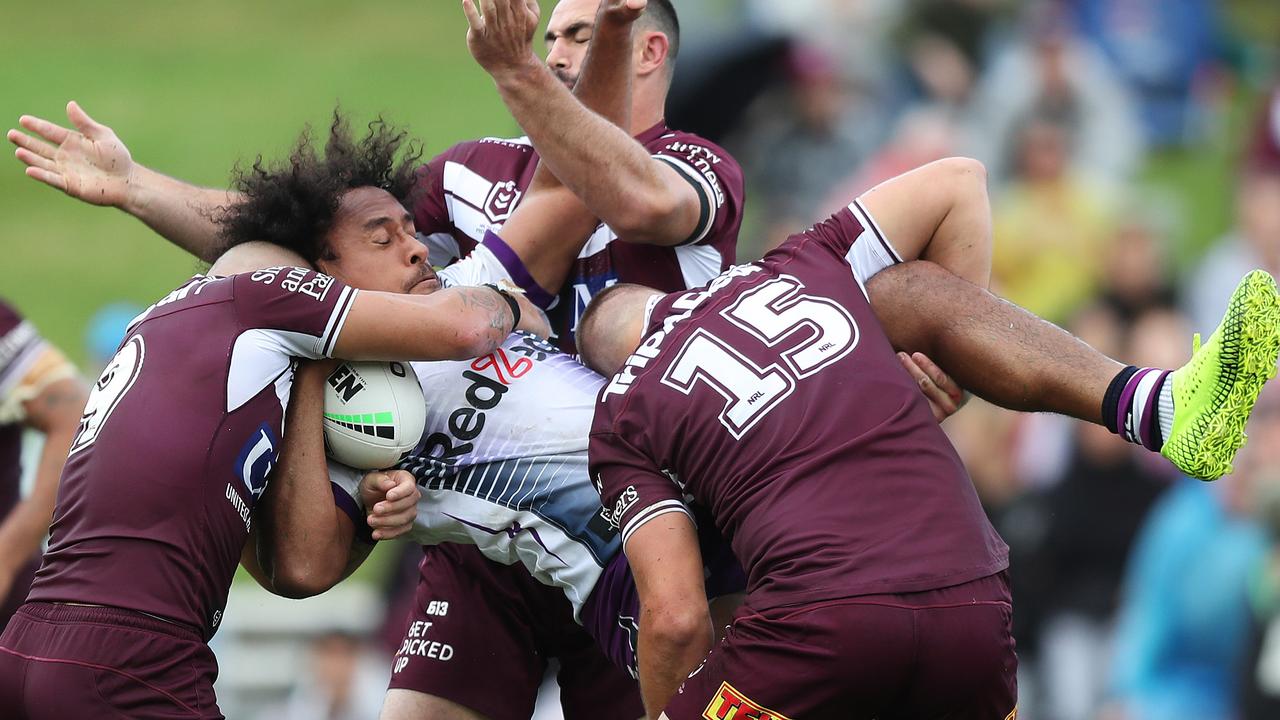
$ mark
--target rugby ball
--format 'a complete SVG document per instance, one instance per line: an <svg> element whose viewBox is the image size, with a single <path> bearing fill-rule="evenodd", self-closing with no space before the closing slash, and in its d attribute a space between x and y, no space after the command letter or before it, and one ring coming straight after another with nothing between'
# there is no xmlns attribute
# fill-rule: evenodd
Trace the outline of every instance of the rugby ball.
<svg viewBox="0 0 1280 720"><path fill-rule="evenodd" d="M343 362L328 376L325 388L323 424L327 454L330 458L356 469L371 470L388 468L395 465L419 443L424 430L426 419L425 401L416 375L406 362Z"/></svg>

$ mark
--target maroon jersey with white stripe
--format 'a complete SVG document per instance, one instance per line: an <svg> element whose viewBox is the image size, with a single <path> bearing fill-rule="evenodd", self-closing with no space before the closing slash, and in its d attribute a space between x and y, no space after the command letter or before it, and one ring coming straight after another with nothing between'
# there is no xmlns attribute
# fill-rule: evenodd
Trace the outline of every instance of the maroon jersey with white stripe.
<svg viewBox="0 0 1280 720"><path fill-rule="evenodd" d="M655 157L673 167L696 191L703 211L697 227L687 241L673 248L620 242L610 229L602 225L585 246L562 289L542 289L534 285L515 255L496 234L522 198L536 170L538 155L526 139L487 139L459 144L434 159L419 172L426 191L420 192L413 208L417 230L430 249L431 262L439 267L466 256L481 244L494 253L517 283L549 311L558 344L567 352L575 352L573 333L580 315L593 295L618 281L644 284L670 292L704 284L735 262L737 236L741 225L744 190L742 169L726 151L696 135L675 131L661 123L636 137Z"/></svg>
<svg viewBox="0 0 1280 720"><path fill-rule="evenodd" d="M590 441L590 468L607 510L627 540L644 523L667 512L686 512L686 498L708 508L749 574L749 603L758 609L866 594L911 592L944 587L993 574L1007 566L1007 549L986 519L964 467L911 377L899 364L855 276L859 254L888 247L872 224L848 210L792 239L759 262L730 269L704 289L668 295L653 303L643 345L602 391Z"/></svg>
<svg viewBox="0 0 1280 720"><path fill-rule="evenodd" d="M250 525L250 513L277 459L296 358L329 357L357 291L314 271L285 267L222 278L196 276L133 321L117 353L93 387L63 473L49 546L28 600L106 605L144 612L191 626L209 638L216 630Z"/></svg>

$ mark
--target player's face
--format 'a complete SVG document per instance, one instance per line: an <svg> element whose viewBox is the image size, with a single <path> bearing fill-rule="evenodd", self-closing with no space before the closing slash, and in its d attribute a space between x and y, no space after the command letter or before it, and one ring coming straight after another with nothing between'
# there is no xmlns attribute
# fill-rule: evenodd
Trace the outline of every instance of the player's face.
<svg viewBox="0 0 1280 720"><path fill-rule="evenodd" d="M546 63L561 81L572 90L579 77L593 32L595 19L599 6L599 0L563 0L556 5L549 20L546 36L547 54Z"/></svg>
<svg viewBox="0 0 1280 720"><path fill-rule="evenodd" d="M341 200L329 239L329 245L337 259L317 261L317 268L356 288L397 293L428 294L440 289L438 278L427 261L426 247L417 239L412 217L390 193L378 188L366 187L349 191Z"/></svg>

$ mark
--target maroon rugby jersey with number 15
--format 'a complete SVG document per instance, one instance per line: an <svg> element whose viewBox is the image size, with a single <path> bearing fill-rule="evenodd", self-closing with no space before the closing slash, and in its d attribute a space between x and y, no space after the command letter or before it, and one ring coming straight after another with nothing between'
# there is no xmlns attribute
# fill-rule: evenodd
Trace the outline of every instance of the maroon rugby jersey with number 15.
<svg viewBox="0 0 1280 720"><path fill-rule="evenodd" d="M103 605L143 612L190 626L207 639L216 631L250 525L250 513L277 458L296 357L315 359L330 356L356 292L326 275L296 268L275 268L224 278L196 276L133 321L118 351L92 389L62 477L49 546L28 600Z"/></svg>
<svg viewBox="0 0 1280 720"><path fill-rule="evenodd" d="M742 217L744 191L742 170L729 153L699 136L673 130L661 122L635 138L658 160L666 163L695 189L701 208L700 220L688 239L674 247L621 243L610 229L602 225L584 247L558 296L548 295L531 282L515 255L496 234L523 197L537 166L538 155L528 140L488 138L459 144L441 154L420 170L422 186L413 207L416 228L430 249L431 263L441 266L468 255L481 243L498 258L516 283L525 288L534 300L548 310L560 348L575 353L573 335L577 321L592 296L616 282L640 283L666 291L676 291L703 284L735 262L735 250Z"/></svg>
<svg viewBox="0 0 1280 720"><path fill-rule="evenodd" d="M685 494L708 509L749 573L749 604L756 610L866 594L911 592L945 587L993 574L1007 566L1007 549L987 521L964 467L910 376L900 366L870 307L850 264L854 244L881 242L873 225L847 209L829 221L793 238L758 262L731 269L704 289L667 295L653 306L643 345L602 391L590 441L590 468L612 520L620 526L624 544L640 525L667 512L685 512Z"/></svg>

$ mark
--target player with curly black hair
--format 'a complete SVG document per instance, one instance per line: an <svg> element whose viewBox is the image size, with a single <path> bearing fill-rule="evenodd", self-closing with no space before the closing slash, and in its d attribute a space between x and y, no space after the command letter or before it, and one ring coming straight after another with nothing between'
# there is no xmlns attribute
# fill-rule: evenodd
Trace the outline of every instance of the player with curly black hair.
<svg viewBox="0 0 1280 720"><path fill-rule="evenodd" d="M304 130L287 158L277 163L267 163L260 154L249 167L237 166L233 171L233 188L242 195L239 202L221 208L213 215L226 242L223 250L243 242L261 240L294 250L314 265L319 260L334 260L337 256L329 241L331 231L341 219L340 209L348 192L361 188L383 189L404 206L411 206L415 183L415 171L422 156L421 143L410 138L407 132L380 118L369 123L364 137L357 139L352 132L349 119L339 110L335 110L322 151L317 150L310 127Z"/></svg>

